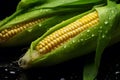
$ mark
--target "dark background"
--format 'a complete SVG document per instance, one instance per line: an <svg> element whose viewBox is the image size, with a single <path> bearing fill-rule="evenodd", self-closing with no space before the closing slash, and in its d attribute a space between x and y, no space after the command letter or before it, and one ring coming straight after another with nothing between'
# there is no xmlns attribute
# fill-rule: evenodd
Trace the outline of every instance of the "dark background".
<svg viewBox="0 0 120 80"><path fill-rule="evenodd" d="M6 17L12 14L15 10L17 5L20 0L0 0L0 20L1 20Z"/></svg>

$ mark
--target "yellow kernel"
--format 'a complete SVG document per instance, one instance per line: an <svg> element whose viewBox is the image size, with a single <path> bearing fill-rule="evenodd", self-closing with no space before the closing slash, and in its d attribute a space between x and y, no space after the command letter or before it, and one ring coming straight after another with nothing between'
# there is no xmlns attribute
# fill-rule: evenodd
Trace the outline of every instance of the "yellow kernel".
<svg viewBox="0 0 120 80"><path fill-rule="evenodd" d="M46 53L54 49L63 44L67 41L69 40L81 32L94 25L99 22L97 21L99 20L98 17L97 12L92 12L94 13L91 13L85 16L80 19L79 19L72 23L56 31L49 35L41 41L41 42L45 44L45 47L40 47L42 48L38 47L37 49L41 50L41 54L40 52L41 55L43 51L43 53L47 52ZM40 45L44 46L42 44L38 44L37 46L42 46Z"/></svg>

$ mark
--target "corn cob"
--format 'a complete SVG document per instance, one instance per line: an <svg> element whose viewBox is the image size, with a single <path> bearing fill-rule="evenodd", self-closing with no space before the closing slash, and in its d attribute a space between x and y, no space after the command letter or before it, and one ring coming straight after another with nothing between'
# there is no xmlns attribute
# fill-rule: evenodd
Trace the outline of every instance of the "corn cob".
<svg viewBox="0 0 120 80"><path fill-rule="evenodd" d="M46 19L44 18L40 18L42 19L38 19L24 22L20 23L9 28L6 28L0 32L0 43L2 43L6 41L7 39L8 41L10 37L11 38L17 34L23 31L28 28L32 27L37 24L40 23Z"/></svg>
<svg viewBox="0 0 120 80"><path fill-rule="evenodd" d="M40 57L44 56L44 55L48 54L53 51L65 44L71 40L82 32L83 32L89 28L90 28L98 24L99 23L99 19L97 11L93 11L95 12L92 12L84 16L79 19L76 20L70 24L67 25L55 31L49 35L48 35L38 42L37 43L35 46L35 51L32 55L31 53L31 60L33 61L39 58ZM19 61L20 66L27 67L23 65L26 65L26 60L25 62L23 58L23 61L21 58ZM89 32L89 31L90 30L86 31Z"/></svg>
<svg viewBox="0 0 120 80"><path fill-rule="evenodd" d="M91 27L98 23L99 19L98 21L99 17L98 19L98 14L95 10L95 12L93 12L83 17L68 25L64 27L59 30L56 31L48 36L37 44L36 49L40 54L44 54L50 52L48 51L55 50L53 49L61 45L62 44L63 44L70 39L76 36L76 35L90 27Z"/></svg>
<svg viewBox="0 0 120 80"><path fill-rule="evenodd" d="M66 16L66 13L63 17L63 14L57 14L53 16L52 15L50 16L48 15L44 17L40 17L38 14L37 19L35 16L35 18L33 17L32 19L26 18L26 20L23 20L23 18L27 15L29 15L29 13L24 14L20 15L16 18L10 21L6 24L2 26L1 25L0 32L0 47L8 47L21 46L25 46L30 44L31 42L32 41L36 39L36 38L41 36L44 32L46 32L49 28L57 23L58 23L64 20L77 14L79 13L77 12L73 13L75 14L67 14ZM57 21L53 21L53 20L57 18Z"/></svg>
<svg viewBox="0 0 120 80"><path fill-rule="evenodd" d="M55 24L65 20L77 14L90 9L95 5L101 3L103 3L103 1L89 1L90 3L87 3L86 0L84 4L84 0L79 3L80 7L81 8L72 7L69 5L74 4L72 5L76 6L76 3L80 2L75 0L68 1L64 0L57 0L43 1L35 0L37 1L29 0L24 0L26 1L21 0L18 4L16 9L15 13L14 13L10 16L0 22L0 47L8 47L29 45L31 42L32 41L39 37L50 28L50 27L55 25ZM91 4L92 2L93 4L88 7L86 7L86 5ZM42 18L43 18L42 22L39 22L39 20ZM71 12L74 12L74 14L71 14ZM38 19L37 21L35 20ZM81 5L82 3L82 7ZM64 14L64 18L63 16ZM47 16L47 20L46 18ZM39 25L40 23L40 27ZM15 33L14 31L15 29ZM78 4L77 5L78 7ZM55 20L56 19L58 20Z"/></svg>
<svg viewBox="0 0 120 80"><path fill-rule="evenodd" d="M90 52L95 50L97 46L97 41L98 37L103 38L102 40L106 39L106 36L109 31L113 25L117 25L119 24L113 22L118 22L116 18L116 16L118 16L119 11L116 7L110 6L105 6L103 7L93 8L93 9L82 14L78 15L63 22L51 28L42 36L36 40L32 42L30 47L23 57L18 60L18 65L19 63L20 67L26 68L38 66L47 66L60 63L61 62L74 58L80 56L90 53ZM113 31L114 32L114 36L113 34L111 35L112 37L111 43L118 42L118 40L116 40L116 37L120 36L118 33ZM105 35L101 35L99 34L103 34ZM118 30L119 32L119 29L115 29ZM112 12L114 11L115 13ZM103 47L102 45L101 47ZM116 15L113 15L114 14Z"/></svg>

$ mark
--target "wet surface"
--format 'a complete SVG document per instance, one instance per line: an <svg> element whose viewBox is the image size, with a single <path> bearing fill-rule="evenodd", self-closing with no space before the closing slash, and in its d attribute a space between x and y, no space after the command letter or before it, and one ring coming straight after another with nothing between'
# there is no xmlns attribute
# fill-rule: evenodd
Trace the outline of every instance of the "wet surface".
<svg viewBox="0 0 120 80"><path fill-rule="evenodd" d="M91 60L89 59L93 58L93 54L92 56L90 55L77 58L60 64L52 66L47 67L43 67L28 69L26 70L22 69L18 66L16 61L20 58L22 54L24 54L27 49L26 46L25 48L21 48L1 49L0 52L1 53L0 60L0 80L82 80L82 75L84 63L87 60ZM97 76L96 80L120 80L120 56L119 52L120 43L118 43L106 49L103 54L100 67L98 76Z"/></svg>

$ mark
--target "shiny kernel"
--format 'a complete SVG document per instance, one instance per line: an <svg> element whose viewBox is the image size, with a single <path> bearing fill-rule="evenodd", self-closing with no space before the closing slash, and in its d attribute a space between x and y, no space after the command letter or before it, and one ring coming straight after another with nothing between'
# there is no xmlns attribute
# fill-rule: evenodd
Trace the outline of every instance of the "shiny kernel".
<svg viewBox="0 0 120 80"><path fill-rule="evenodd" d="M53 40L54 44L57 44L58 43L57 40Z"/></svg>
<svg viewBox="0 0 120 80"><path fill-rule="evenodd" d="M52 44L48 43L48 45L50 49L53 48Z"/></svg>
<svg viewBox="0 0 120 80"><path fill-rule="evenodd" d="M0 33L0 37L2 37L2 33Z"/></svg>
<svg viewBox="0 0 120 80"><path fill-rule="evenodd" d="M59 39L61 41L65 40L60 36Z"/></svg>
<svg viewBox="0 0 120 80"><path fill-rule="evenodd" d="M47 45L43 42L41 42L39 43L43 46Z"/></svg>
<svg viewBox="0 0 120 80"><path fill-rule="evenodd" d="M7 38L9 37L9 34L7 34L3 35Z"/></svg>
<svg viewBox="0 0 120 80"><path fill-rule="evenodd" d="M44 52L43 49L39 49L40 54Z"/></svg>
<svg viewBox="0 0 120 80"><path fill-rule="evenodd" d="M17 29L14 29L14 33L17 33L18 32Z"/></svg>
<svg viewBox="0 0 120 80"><path fill-rule="evenodd" d="M45 46L46 50L49 50L49 46L47 45Z"/></svg>
<svg viewBox="0 0 120 80"><path fill-rule="evenodd" d="M11 30L11 34L15 34L14 30Z"/></svg>
<svg viewBox="0 0 120 80"><path fill-rule="evenodd" d="M47 44L49 43L48 40L44 40L44 43Z"/></svg>
<svg viewBox="0 0 120 80"><path fill-rule="evenodd" d="M49 43L53 46L58 44L56 43L55 45L54 41L52 41Z"/></svg>
<svg viewBox="0 0 120 80"><path fill-rule="evenodd" d="M45 47L41 48L43 49L43 53L47 52L46 51L46 48Z"/></svg>
<svg viewBox="0 0 120 80"><path fill-rule="evenodd" d="M56 48L65 42L69 40L73 37L80 33L82 31L83 31L89 27L90 27L96 24L97 22L98 24L98 17L97 12L92 12L94 13L91 13L81 18L82 19L77 20L74 22L70 24L65 27L61 28L61 29L56 31L50 35L45 38L46 42L43 42L46 44L45 49L42 48L38 48L41 50L42 49L43 50L43 54L45 52L46 52L47 54L48 50L50 51ZM45 51L44 50L45 50L47 51Z"/></svg>
<svg viewBox="0 0 120 80"><path fill-rule="evenodd" d="M5 34L5 33L4 29L1 33L4 34Z"/></svg>

